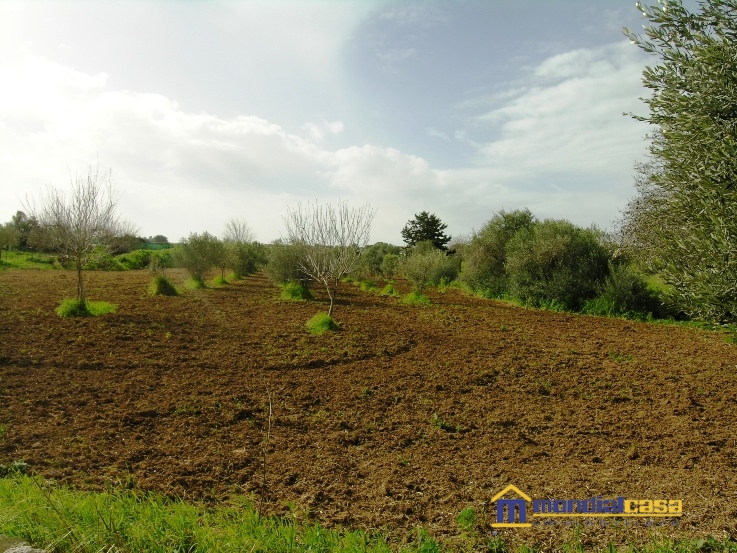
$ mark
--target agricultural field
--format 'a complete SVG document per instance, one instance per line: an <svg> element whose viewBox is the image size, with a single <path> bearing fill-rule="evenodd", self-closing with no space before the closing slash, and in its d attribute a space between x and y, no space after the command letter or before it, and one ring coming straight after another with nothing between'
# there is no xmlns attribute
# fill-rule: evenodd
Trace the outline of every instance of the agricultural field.
<svg viewBox="0 0 737 553"><path fill-rule="evenodd" d="M599 495L684 500L679 527L583 528L583 544L642 543L654 537L736 537L737 531L737 349L722 332L529 309L470 296L455 289L429 291L431 306L409 306L346 284L341 287L334 314L342 329L315 337L305 327L306 320L325 308L326 295L316 288L317 301L279 300L279 291L260 274L217 288L189 291L178 297L150 297L146 291L152 276L144 271L87 273L88 298L117 304L117 312L98 317L62 319L53 311L62 299L75 295L76 274L68 271L12 270L0 274L0 465L23 460L31 473L82 489L130 487L198 501L220 502L239 495L249 496L266 512L317 521L326 526L380 530L401 539L418 526L450 545L463 533L457 518L464 509L475 509L478 533L548 546L569 539L573 530L557 528L495 529L491 498L511 483L534 498L588 498ZM176 269L169 272L174 283L183 283L187 275Z"/></svg>

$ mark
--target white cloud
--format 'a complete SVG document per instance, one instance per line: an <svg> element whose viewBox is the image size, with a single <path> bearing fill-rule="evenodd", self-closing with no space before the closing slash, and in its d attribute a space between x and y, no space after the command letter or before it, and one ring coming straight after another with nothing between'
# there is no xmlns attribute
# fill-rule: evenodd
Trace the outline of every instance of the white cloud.
<svg viewBox="0 0 737 553"><path fill-rule="evenodd" d="M620 113L639 109L641 60L633 47L618 44L598 49L573 51L546 59L522 79L498 86L496 94L477 101L470 98L463 108L479 110L471 125L455 130L454 139L475 153L474 164L442 171L420 156L376 144L329 146L334 140L345 140L344 123L326 120L306 122L294 132L264 117L238 113L226 118L205 112L189 112L166 95L113 89L107 73L87 74L33 55L0 59L0 63L0 152L0 221L8 221L26 194L36 194L44 185L66 186L68 169L84 172L91 162L112 167L114 180L124 193L120 208L124 216L139 224L144 235L162 233L176 240L192 231L221 232L224 221L234 216L247 218L262 241L279 237L286 207L306 200L335 201L340 198L355 204L367 202L378 208L372 239L399 243L402 225L421 209L435 212L449 224L450 234L462 234L481 226L496 210L528 207L539 217L567 217L580 224L611 222L630 193L632 162L643 153L642 127ZM428 134L446 140L446 134L428 126Z"/></svg>

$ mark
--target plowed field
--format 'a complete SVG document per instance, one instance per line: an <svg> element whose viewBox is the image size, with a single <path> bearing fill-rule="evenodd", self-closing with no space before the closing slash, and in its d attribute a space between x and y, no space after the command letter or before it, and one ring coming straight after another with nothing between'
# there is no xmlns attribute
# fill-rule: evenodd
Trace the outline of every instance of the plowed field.
<svg viewBox="0 0 737 553"><path fill-rule="evenodd" d="M180 297L149 297L146 292L151 275L141 271L87 274L89 297L117 303L119 312L95 318L64 320L53 312L58 302L76 291L75 273L63 271L0 271L0 424L7 428L0 440L0 464L24 459L34 473L79 487L97 488L113 483L198 500L223 500L234 494L251 494L271 512L307 516L324 524L387 530L401 534L418 525L439 537L458 535L457 514L469 506L481 514L481 531L490 534L495 515L490 499L510 483L534 498L586 499L595 496L684 500L679 528L614 528L584 527L584 543L641 541L652 534L737 537L737 349L717 333L670 326L525 309L467 296L455 290L431 294L431 307L412 307L344 285L334 314L343 330L321 336L310 335L303 323L325 307L324 296L309 302L282 301L277 290L259 275L216 289L191 291ZM501 534L544 544L561 541L570 529L500 529ZM173 270L171 279L180 283L185 275Z"/></svg>

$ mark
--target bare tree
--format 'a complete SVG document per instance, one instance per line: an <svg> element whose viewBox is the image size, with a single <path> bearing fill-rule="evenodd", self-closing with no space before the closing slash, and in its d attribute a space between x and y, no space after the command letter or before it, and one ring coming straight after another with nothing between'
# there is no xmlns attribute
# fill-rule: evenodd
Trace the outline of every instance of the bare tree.
<svg viewBox="0 0 737 553"><path fill-rule="evenodd" d="M231 218L231 219L227 221L224 234L224 241L229 242L240 243L240 244L253 242L255 239L255 235L246 221L242 219Z"/></svg>
<svg viewBox="0 0 737 553"><path fill-rule="evenodd" d="M116 212L118 197L115 193L110 172L104 173L97 167L90 167L86 175L70 176L71 184L71 194L67 194L62 190L50 187L40 206L30 205L31 216L38 220L42 242L48 248L58 252L62 261L72 263L77 272L78 280L77 296L80 303L85 303L85 296L82 270L97 255L106 252L113 237L132 229L129 224L122 222Z"/></svg>
<svg viewBox="0 0 737 553"><path fill-rule="evenodd" d="M346 203L340 202L337 206L310 204L303 208L300 204L296 210L290 210L284 219L289 242L299 249L298 262L301 269L316 281L321 282L325 287L330 300L328 315L332 315L340 279L351 271L358 262L362 250L369 241L371 225L376 211L367 205L357 208L349 208Z"/></svg>

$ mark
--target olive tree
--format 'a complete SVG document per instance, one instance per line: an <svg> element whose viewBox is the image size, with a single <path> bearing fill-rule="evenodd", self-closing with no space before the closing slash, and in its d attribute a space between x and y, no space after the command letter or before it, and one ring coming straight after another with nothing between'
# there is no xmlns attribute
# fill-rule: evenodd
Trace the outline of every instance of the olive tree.
<svg viewBox="0 0 737 553"><path fill-rule="evenodd" d="M301 269L314 280L324 285L330 301L328 315L332 316L340 279L353 270L360 258L361 252L368 242L375 210L367 205L357 208L350 208L344 201L335 206L330 204L320 205L316 203L305 206L300 205L284 217L288 241L297 251L296 261Z"/></svg>
<svg viewBox="0 0 737 553"><path fill-rule="evenodd" d="M642 36L625 29L625 33L635 45L656 57L656 63L643 71L643 85L652 92L644 101L650 113L634 117L651 125L650 163L638 166L638 195L625 210L623 224L624 243L635 252L646 267L658 272L669 286L671 302L691 316L721 322L737 320L737 93L737 0L700 0L697 12L688 11L678 0L660 0L657 6L636 5L648 22Z"/></svg>
<svg viewBox="0 0 737 553"><path fill-rule="evenodd" d="M182 239L179 245L174 252L174 262L179 266L187 270L195 283L200 286L204 286L204 279L205 273L220 263L222 255L222 243L213 235L206 231L200 234L196 233L191 233L188 238Z"/></svg>
<svg viewBox="0 0 737 553"><path fill-rule="evenodd" d="M49 187L46 194L41 200L38 206L31 200L29 219L34 219L38 222L39 242L46 248L58 253L61 261L72 265L77 273L77 300L81 305L86 302L83 278L83 268L96 257L107 253L112 240L130 230L131 226L121 220L116 210L118 199L113 186L111 172L102 172L98 166L89 168L87 174L70 177L71 189L70 194L60 189Z"/></svg>
<svg viewBox="0 0 737 553"><path fill-rule="evenodd" d="M15 227L10 223L6 223L5 225L0 225L0 261L2 258L2 250L7 249L9 250L15 248L19 243L19 234Z"/></svg>

